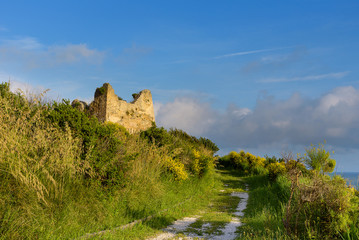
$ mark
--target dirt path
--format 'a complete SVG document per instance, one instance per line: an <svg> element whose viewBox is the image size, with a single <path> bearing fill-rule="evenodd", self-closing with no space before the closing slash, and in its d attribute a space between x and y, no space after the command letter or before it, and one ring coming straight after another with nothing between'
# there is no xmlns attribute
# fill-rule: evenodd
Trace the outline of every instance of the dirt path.
<svg viewBox="0 0 359 240"><path fill-rule="evenodd" d="M218 199L217 197L201 216L193 216L184 218L176 221L171 225L164 229L162 233L152 238L146 239L149 240L183 239L198 239L221 240L232 240L236 238L238 234L236 233L238 226L239 228L242 224L240 220L244 213L247 203L248 195L247 191L247 186L242 183L238 177L229 176L225 176L223 182L228 184L224 184L224 189L219 190Z"/></svg>

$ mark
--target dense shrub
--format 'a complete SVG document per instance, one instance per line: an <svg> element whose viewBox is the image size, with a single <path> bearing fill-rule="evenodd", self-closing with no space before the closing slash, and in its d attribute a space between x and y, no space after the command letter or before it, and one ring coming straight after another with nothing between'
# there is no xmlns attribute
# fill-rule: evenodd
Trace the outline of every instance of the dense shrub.
<svg viewBox="0 0 359 240"><path fill-rule="evenodd" d="M243 151L238 152L232 151L227 155L220 158L218 162L218 165L227 168L233 168L238 170L244 175L249 175L266 174L267 172L266 168L265 167L265 158L260 157L254 155L250 153L246 153Z"/></svg>
<svg viewBox="0 0 359 240"><path fill-rule="evenodd" d="M165 160L165 165L168 170L169 171L174 175L174 179L178 181L182 181L187 179L188 177L188 173L186 172L184 164L178 161L177 161L170 157L166 157Z"/></svg>
<svg viewBox="0 0 359 240"><path fill-rule="evenodd" d="M166 149L171 157L173 163L182 164L188 173L192 173L196 176L202 177L206 172L214 168L214 163L215 159L213 156L214 152L218 150L217 146L212 142L208 139L203 138L197 139L196 137L192 136L181 130L175 129L171 129L168 131L163 128L159 128L154 125L151 128L145 131L141 132L141 137L161 148ZM172 172L176 172L174 166ZM181 177L176 177L177 179L181 179ZM179 174L183 176L183 174Z"/></svg>
<svg viewBox="0 0 359 240"><path fill-rule="evenodd" d="M307 149L304 157L304 161L310 169L311 169L319 173L320 171L321 173L332 172L334 169L336 164L335 160L331 159L330 158L330 152L325 150L324 148L324 144L319 143L318 146L311 145L311 148Z"/></svg>
<svg viewBox="0 0 359 240"><path fill-rule="evenodd" d="M175 148L182 147L199 148L203 148L209 150L213 154L219 150L215 143L208 139L201 137L198 139L195 137L188 134L182 130L176 129L171 129L168 131L162 127L158 128L154 123L152 127L145 131L141 132L141 137L150 141L156 144L161 147L162 146L170 145L173 149Z"/></svg>
<svg viewBox="0 0 359 240"><path fill-rule="evenodd" d="M268 172L268 176L270 180L274 181L279 175L283 175L286 171L286 164L285 166L284 162L278 163L280 162L273 162L275 163L271 163L267 166Z"/></svg>
<svg viewBox="0 0 359 240"><path fill-rule="evenodd" d="M312 146L312 148L306 150L304 161L311 170L306 170L303 164L298 161L291 160L286 163L287 175L291 182L291 195L286 208L284 223L288 233L304 239L335 239L340 238L344 235L350 235L350 226L354 226L357 221L354 216L357 216L359 210L358 199L355 195L354 189L348 188L345 180L340 176L329 177L323 173L332 171L332 167L335 166L335 161L329 158L330 154L324 148L320 143L318 147Z"/></svg>
<svg viewBox="0 0 359 240"><path fill-rule="evenodd" d="M194 160L193 160L191 168L193 173L198 176L202 176L209 171L212 171L210 170L214 169L214 158L208 155L202 153L196 150L194 150L192 151Z"/></svg>
<svg viewBox="0 0 359 240"><path fill-rule="evenodd" d="M117 124L111 123L101 124L96 118L89 116L85 113L71 106L69 100L64 100L60 103L54 102L48 106L48 110L43 113L46 119L54 125L64 129L67 125L77 138L78 136L82 141L82 148L81 159L83 160L87 159L96 174L97 178L101 183L106 185L111 184L117 185L122 183L126 162L125 158L120 159L119 153L121 152L121 147L123 142L129 134L123 127Z"/></svg>
<svg viewBox="0 0 359 240"><path fill-rule="evenodd" d="M340 232L345 232L352 220L350 216L358 207L358 205L353 203L354 198L355 198L353 190L352 190L346 186L346 182L342 177L338 176L331 179L329 176L323 175L315 175L311 178L301 178L294 190L294 197L286 216L286 225L289 233L294 234L300 237L309 238L329 239L338 238Z"/></svg>

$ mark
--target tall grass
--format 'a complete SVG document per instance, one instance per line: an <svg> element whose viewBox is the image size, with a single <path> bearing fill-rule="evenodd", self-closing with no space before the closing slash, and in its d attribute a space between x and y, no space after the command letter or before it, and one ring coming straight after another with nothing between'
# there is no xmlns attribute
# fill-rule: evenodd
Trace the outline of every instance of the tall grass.
<svg viewBox="0 0 359 240"><path fill-rule="evenodd" d="M284 176L279 176L276 182L272 182L268 181L268 176L264 175L253 176L245 177L244 180L249 186L249 197L244 217L242 220L245 224L240 228L240 239L291 239L291 237L287 235L282 221L285 213L285 206L289 198L290 192L290 183Z"/></svg>
<svg viewBox="0 0 359 240"><path fill-rule="evenodd" d="M199 151L201 158L206 159L214 153L201 145L201 141L194 141L181 140L181 146L175 146L169 135L169 141L161 146L138 135L130 135L122 128L115 124L103 124L71 107L67 102L61 103L44 104L34 96L30 103L24 96L9 92L9 84L0 84L0 239L62 239L75 238L90 232L113 228L150 215L156 214L164 209L171 209L177 204L186 201L190 203L188 209L196 205L190 196L208 197L213 189L213 171L207 171L199 176L190 171L195 160L191 148ZM165 164L167 157L177 162L182 162L189 177L184 181L177 181L173 172L169 171ZM214 149L208 140L202 141ZM169 134L164 130L161 130L161 134Z"/></svg>
<svg viewBox="0 0 359 240"><path fill-rule="evenodd" d="M68 128L64 131L58 129L45 122L41 115L43 106L35 102L31 104L18 94L12 94L9 90L9 85L1 85L0 94L0 183L1 181L0 196L0 232L3 238L20 238L23 232L27 232L27 229L35 227L30 221L44 208L52 209L56 208L58 203L62 202L64 197L65 186L71 182L75 181L77 175L83 174L83 166L86 162L80 162L80 155L79 140L73 137Z"/></svg>

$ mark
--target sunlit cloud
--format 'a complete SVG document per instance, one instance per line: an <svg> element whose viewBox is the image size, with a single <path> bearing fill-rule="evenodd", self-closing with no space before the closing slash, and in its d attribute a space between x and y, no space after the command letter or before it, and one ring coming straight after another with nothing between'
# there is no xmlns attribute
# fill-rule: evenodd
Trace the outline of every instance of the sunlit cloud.
<svg viewBox="0 0 359 240"><path fill-rule="evenodd" d="M359 116L359 89L349 86L336 88L317 99L306 98L297 93L285 100L277 100L271 96L258 100L256 106L252 110L234 105L229 105L225 111L214 110L208 102L199 101L193 98L187 97L177 98L172 102L158 105L156 109L156 121L160 126L180 128L194 135L208 137L222 147L231 148L257 148L276 145L308 146L312 143L316 143L326 141L337 148L359 148L358 130Z"/></svg>

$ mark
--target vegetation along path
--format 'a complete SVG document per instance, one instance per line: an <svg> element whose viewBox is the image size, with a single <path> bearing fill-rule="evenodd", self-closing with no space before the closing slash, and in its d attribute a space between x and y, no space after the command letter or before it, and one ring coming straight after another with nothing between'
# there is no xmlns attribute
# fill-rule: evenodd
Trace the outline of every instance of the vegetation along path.
<svg viewBox="0 0 359 240"><path fill-rule="evenodd" d="M186 217L176 221L162 230L163 232L154 237L147 239L150 240L178 239L195 239L199 238L204 239L215 239L228 240L235 239L238 235L237 230L242 224L240 218L244 215L243 210L246 208L248 196L246 184L237 176L233 172L225 171L219 171L219 177L222 183L221 189L218 189L218 193L208 207L202 211L197 215Z"/></svg>

